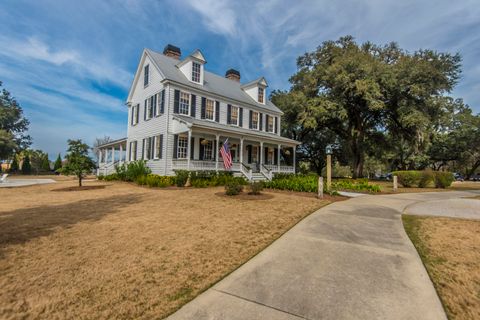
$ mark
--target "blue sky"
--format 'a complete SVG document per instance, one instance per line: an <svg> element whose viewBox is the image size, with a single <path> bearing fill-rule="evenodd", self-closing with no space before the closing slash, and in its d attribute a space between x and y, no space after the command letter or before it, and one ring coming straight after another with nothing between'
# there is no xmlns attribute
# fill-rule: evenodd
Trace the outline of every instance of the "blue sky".
<svg viewBox="0 0 480 320"><path fill-rule="evenodd" d="M480 6L478 1L411 0L279 1L239 1L231 0L195 1L191 0L143 1L125 0L39 1L3 0L0 4L0 20L2 24L0 35L0 80L22 105L31 124L30 133L34 140L33 147L47 151L53 159L59 151L64 153L67 138L81 138L91 145L96 137L108 136L119 138L126 135L127 112L124 104L142 49L147 47L160 52L168 42L179 46L184 56L197 48L201 49L208 61L207 70L223 75L231 67L240 70L244 82L262 75L266 77L271 89L289 89L288 79L296 70L296 57L317 47L322 42L350 34L360 42L368 40L378 44L395 41L409 51L425 48L462 54L463 60L463 72L461 81L453 93L454 97L462 97L476 112L480 112Z"/></svg>

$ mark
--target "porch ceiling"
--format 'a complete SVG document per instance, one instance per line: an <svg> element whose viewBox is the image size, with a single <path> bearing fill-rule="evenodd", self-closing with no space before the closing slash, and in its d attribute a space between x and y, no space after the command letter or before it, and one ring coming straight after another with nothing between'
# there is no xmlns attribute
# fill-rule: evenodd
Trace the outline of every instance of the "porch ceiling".
<svg viewBox="0 0 480 320"><path fill-rule="evenodd" d="M241 138L242 137L248 140L256 141L261 140L268 143L279 143L293 146L302 144L300 142L273 134L259 131L254 131L247 129L217 123L203 120L195 119L187 116L175 115L174 120L184 124L189 128L195 129L196 128L206 133L219 134L234 138Z"/></svg>
<svg viewBox="0 0 480 320"><path fill-rule="evenodd" d="M114 147L122 145L122 146L126 146L127 142L127 138L122 138L120 139L114 140L104 144L98 146L97 148L101 149Z"/></svg>

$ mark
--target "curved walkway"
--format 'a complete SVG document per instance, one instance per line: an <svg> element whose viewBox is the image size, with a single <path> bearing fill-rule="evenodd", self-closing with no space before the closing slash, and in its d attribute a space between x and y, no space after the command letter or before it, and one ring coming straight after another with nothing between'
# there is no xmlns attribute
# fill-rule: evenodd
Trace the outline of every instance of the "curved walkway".
<svg viewBox="0 0 480 320"><path fill-rule="evenodd" d="M412 204L405 209L405 214L418 215L429 215L451 217L455 218L476 219L480 219L480 200L464 198L457 198L455 199L446 199L434 201L429 201Z"/></svg>
<svg viewBox="0 0 480 320"><path fill-rule="evenodd" d="M403 229L401 214L408 205L419 202L473 196L467 192L440 192L438 193L400 194L381 196L364 196L332 204L317 211L302 221L258 255L168 318L172 319L368 319L446 319L444 311L431 282L416 251Z"/></svg>

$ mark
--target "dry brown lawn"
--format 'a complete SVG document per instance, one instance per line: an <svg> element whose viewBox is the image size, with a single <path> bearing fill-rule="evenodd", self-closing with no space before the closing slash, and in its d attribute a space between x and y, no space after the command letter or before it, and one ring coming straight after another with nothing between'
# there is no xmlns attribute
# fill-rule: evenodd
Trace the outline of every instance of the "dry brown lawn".
<svg viewBox="0 0 480 320"><path fill-rule="evenodd" d="M444 305L449 319L480 319L480 221L448 218L434 217L403 216L405 228L421 257Z"/></svg>
<svg viewBox="0 0 480 320"><path fill-rule="evenodd" d="M222 188L168 190L162 189L150 189L124 183L86 182L86 185L108 185L103 189L65 192L56 192L52 190L76 186L76 181L60 178L57 184L7 189L0 189L2 204L0 210L0 319L96 319L131 318L144 319L163 318L248 260L304 217L333 199L319 201L312 196L283 192L265 192L272 197L261 200L232 199L216 195Z"/></svg>
<svg viewBox="0 0 480 320"><path fill-rule="evenodd" d="M399 185L399 188L397 189L397 193L408 193L431 192L438 192L456 190L480 190L480 182L464 181L466 182L454 181L450 187L445 189L430 187L424 188L412 187L406 188ZM381 188L381 193L393 193L393 182L389 181L371 181L372 184L378 184Z"/></svg>

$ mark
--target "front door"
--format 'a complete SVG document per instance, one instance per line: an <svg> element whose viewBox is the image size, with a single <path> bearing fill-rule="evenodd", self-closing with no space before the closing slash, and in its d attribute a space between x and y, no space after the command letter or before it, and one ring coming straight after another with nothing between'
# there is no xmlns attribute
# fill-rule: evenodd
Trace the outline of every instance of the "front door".
<svg viewBox="0 0 480 320"><path fill-rule="evenodd" d="M259 170L259 147L257 146L252 146L251 149L251 153L252 151L251 157L252 161L251 162L252 166L252 170L255 172L258 172Z"/></svg>

